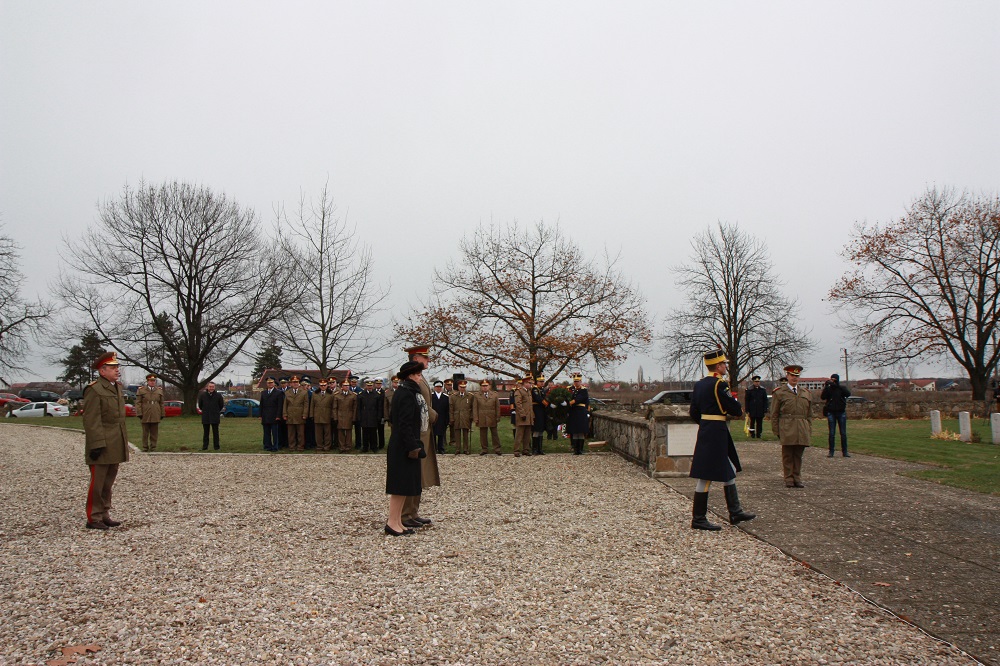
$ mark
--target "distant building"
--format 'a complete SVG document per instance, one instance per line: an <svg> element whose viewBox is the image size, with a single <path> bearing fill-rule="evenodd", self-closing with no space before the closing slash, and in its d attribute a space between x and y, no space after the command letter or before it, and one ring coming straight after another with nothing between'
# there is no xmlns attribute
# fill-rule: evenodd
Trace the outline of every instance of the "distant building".
<svg viewBox="0 0 1000 666"><path fill-rule="evenodd" d="M913 391L936 391L936 381L932 379L917 379L910 382Z"/></svg>

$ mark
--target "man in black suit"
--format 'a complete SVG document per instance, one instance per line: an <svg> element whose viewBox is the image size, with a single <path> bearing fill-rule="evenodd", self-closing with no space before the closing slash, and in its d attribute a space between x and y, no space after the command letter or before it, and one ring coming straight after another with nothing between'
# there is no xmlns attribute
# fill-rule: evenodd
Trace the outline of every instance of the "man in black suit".
<svg viewBox="0 0 1000 666"><path fill-rule="evenodd" d="M284 394L281 390L275 387L275 380L269 377L266 381L266 387L260 396L260 415L263 431L263 448L267 451L278 452L280 443L280 421L282 413Z"/></svg>
<svg viewBox="0 0 1000 666"><path fill-rule="evenodd" d="M362 432L362 452L376 452L378 448L378 440L377 436L378 426L384 414L384 409L382 401L382 395L375 390L373 381L369 379L365 381L365 388L357 394L357 409L358 419Z"/></svg>
<svg viewBox="0 0 1000 666"><path fill-rule="evenodd" d="M761 377L755 374L752 378L752 387L747 389L745 396L746 412L750 421L750 437L759 439L762 438L763 428L763 418L768 410L768 399L766 390L760 385Z"/></svg>
<svg viewBox="0 0 1000 666"><path fill-rule="evenodd" d="M450 400L448 395L443 391L443 382L437 380L434 384L434 389L431 395L431 407L438 415L432 429L433 442L437 453L441 454L445 453L445 443L447 436L449 421Z"/></svg>

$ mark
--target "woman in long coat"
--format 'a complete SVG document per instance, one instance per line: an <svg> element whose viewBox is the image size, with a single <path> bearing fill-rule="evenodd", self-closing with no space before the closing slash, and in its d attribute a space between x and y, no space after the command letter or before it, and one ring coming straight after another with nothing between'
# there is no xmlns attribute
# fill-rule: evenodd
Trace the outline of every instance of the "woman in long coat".
<svg viewBox="0 0 1000 666"><path fill-rule="evenodd" d="M401 381L393 396L390 414L391 434L387 447L387 463L386 492L390 497L388 519L384 530L387 535L397 536L414 533L402 524L402 510L406 496L419 496L421 492L421 458L426 456L420 436L421 430L426 429L429 416L429 409L415 380L420 377L423 367L419 362L411 361L402 366L398 374Z"/></svg>

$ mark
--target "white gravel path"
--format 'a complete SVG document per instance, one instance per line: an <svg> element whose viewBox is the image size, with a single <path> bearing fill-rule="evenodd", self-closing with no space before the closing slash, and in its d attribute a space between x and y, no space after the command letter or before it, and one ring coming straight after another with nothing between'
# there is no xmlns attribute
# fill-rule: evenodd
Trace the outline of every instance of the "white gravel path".
<svg viewBox="0 0 1000 666"><path fill-rule="evenodd" d="M384 457L324 455L139 454L122 467L116 487L115 516L125 524L106 533L84 529L83 507L89 476L83 461L81 432L0 424L0 496L10 511L0 527L0 664L38 664L60 656L59 647L97 643L101 651L77 658L76 664L950 664L976 663L732 527L715 534L689 530L690 503L613 455L515 457L445 456L440 460L444 485L425 494L423 511L436 525L407 538L384 538Z"/></svg>

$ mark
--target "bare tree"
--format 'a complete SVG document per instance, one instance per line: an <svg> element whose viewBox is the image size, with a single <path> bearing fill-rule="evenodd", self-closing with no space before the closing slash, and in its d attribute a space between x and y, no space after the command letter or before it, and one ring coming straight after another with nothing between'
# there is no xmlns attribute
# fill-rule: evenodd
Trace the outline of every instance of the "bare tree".
<svg viewBox="0 0 1000 666"><path fill-rule="evenodd" d="M162 375L165 381L182 389L187 413L194 413L198 390L235 360L249 340L263 329L275 312L297 301L299 293L294 281L286 279L283 268L261 238L259 220L254 211L204 187L176 182L155 186L142 183L136 188L125 187L121 197L99 205L99 221L77 242L66 241L63 259L69 271L61 271L56 290L69 312L131 364Z"/></svg>
<svg viewBox="0 0 1000 666"><path fill-rule="evenodd" d="M730 376L735 387L753 374L763 372L774 376L784 364L802 359L814 346L807 333L798 324L798 304L781 293L782 282L775 276L766 244L741 230L736 224L720 223L717 228L704 231L692 240L692 263L675 268L678 290L686 295L686 304L666 317L664 337L664 362L682 365L695 372L701 372L702 353L718 348L723 349L730 361Z"/></svg>
<svg viewBox="0 0 1000 666"><path fill-rule="evenodd" d="M524 229L515 222L507 226L478 227L472 236L459 241L460 259L436 271L429 304L395 329L399 336L413 341L433 343L445 362L482 369L497 376L516 377L526 374L555 376L570 366L577 367L591 362L604 373L626 357L629 351L642 348L651 338L642 295L617 269L617 258L586 259L576 244L563 235L559 227L539 223Z"/></svg>
<svg viewBox="0 0 1000 666"><path fill-rule="evenodd" d="M0 373L6 373L13 370L25 370L20 361L27 350L29 339L38 334L41 326L51 314L51 306L39 299L31 301L25 299L22 290L25 278L20 269L19 246L9 237L0 233L0 304Z"/></svg>
<svg viewBox="0 0 1000 666"><path fill-rule="evenodd" d="M302 194L294 219L289 219L282 209L277 212L278 219L288 228L289 235L282 239L281 248L286 262L296 267L296 279L301 282L303 292L300 307L284 309L271 328L272 333L284 350L308 363L316 365L324 376L333 369L358 363L378 354L388 343L381 334L380 318L388 292L372 280L373 264L371 249L357 240L357 229L338 217L334 201L325 184L318 198L309 203Z"/></svg>
<svg viewBox="0 0 1000 666"><path fill-rule="evenodd" d="M998 361L998 350L993 340L1000 322L1000 197L993 195L978 196L933 188L915 200L900 219L883 224L856 224L844 256L856 265L832 287L829 296L861 352L859 360L871 367L895 365L902 360L955 359L968 375L976 401L984 398L990 376Z"/></svg>

